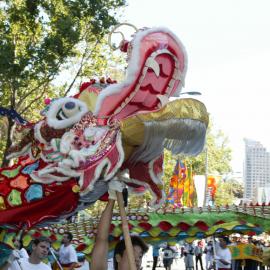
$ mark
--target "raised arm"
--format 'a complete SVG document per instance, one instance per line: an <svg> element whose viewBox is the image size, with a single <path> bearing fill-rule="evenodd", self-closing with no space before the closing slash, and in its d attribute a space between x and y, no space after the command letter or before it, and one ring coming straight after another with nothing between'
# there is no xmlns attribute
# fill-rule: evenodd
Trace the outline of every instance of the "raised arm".
<svg viewBox="0 0 270 270"><path fill-rule="evenodd" d="M94 247L92 254L91 266L91 270L107 270L108 250L108 241L109 233L111 222L113 210L114 205L115 201L110 199L109 200L106 207L101 216L98 227L97 232L97 234Z"/></svg>

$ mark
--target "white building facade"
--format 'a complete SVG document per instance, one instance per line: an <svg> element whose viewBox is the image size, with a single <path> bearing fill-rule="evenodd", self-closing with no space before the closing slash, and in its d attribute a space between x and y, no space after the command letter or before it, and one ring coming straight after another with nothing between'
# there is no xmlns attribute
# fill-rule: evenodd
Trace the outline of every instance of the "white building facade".
<svg viewBox="0 0 270 270"><path fill-rule="evenodd" d="M265 198L259 198L260 194L264 194L260 191L270 185L270 154L264 146L260 142L248 139L244 139L245 145L245 149L244 172L244 198L249 199L255 201L261 201ZM267 198L265 202L269 203Z"/></svg>

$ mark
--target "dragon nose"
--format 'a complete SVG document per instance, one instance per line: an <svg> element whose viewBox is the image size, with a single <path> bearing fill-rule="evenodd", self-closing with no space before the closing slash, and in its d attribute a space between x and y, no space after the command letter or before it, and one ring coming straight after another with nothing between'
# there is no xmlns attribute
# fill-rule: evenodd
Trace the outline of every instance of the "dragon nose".
<svg viewBox="0 0 270 270"><path fill-rule="evenodd" d="M70 101L65 104L65 109L70 110L74 109L76 105L75 102Z"/></svg>

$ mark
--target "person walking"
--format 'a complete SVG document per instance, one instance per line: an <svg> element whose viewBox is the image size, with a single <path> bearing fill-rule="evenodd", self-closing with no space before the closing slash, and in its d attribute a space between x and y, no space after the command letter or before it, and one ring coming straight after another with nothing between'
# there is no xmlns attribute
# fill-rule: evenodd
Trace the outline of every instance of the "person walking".
<svg viewBox="0 0 270 270"><path fill-rule="evenodd" d="M198 241L197 245L194 250L195 258L195 260L196 270L198 270L198 261L199 261L201 269L202 270L204 270L202 261L203 249L203 245L202 241Z"/></svg>
<svg viewBox="0 0 270 270"><path fill-rule="evenodd" d="M167 245L163 250L163 264L166 270L171 270L171 266L173 262L174 255L174 251L170 246L168 242Z"/></svg>
<svg viewBox="0 0 270 270"><path fill-rule="evenodd" d="M62 244L59 251L59 260L62 267L66 267L68 269L74 269L78 262L77 255L75 249L71 243L73 237L72 233L68 232L65 232L63 236L62 243Z"/></svg>
<svg viewBox="0 0 270 270"><path fill-rule="evenodd" d="M159 246L153 246L153 252L152 250L153 259L153 263L152 270L155 270L156 268L159 256L159 248L160 250Z"/></svg>
<svg viewBox="0 0 270 270"><path fill-rule="evenodd" d="M206 270L209 270L213 268L214 251L213 246L213 242L211 241L209 241L206 246L204 250L205 255L206 253L205 260L206 265L205 266Z"/></svg>
<svg viewBox="0 0 270 270"><path fill-rule="evenodd" d="M14 242L15 250L13 252L14 257L19 258L29 258L29 256L26 250L23 246L23 244L22 239L20 239L16 238Z"/></svg>
<svg viewBox="0 0 270 270"><path fill-rule="evenodd" d="M194 262L193 258L194 254L194 247L192 243L185 243L183 249L183 253L185 266L186 270L189 270L194 269Z"/></svg>
<svg viewBox="0 0 270 270"><path fill-rule="evenodd" d="M219 241L216 246L216 253L215 257L216 265L217 270L227 270L231 269L231 264L232 258L231 253L228 247L227 248L228 240L228 239L224 237L223 238L219 238Z"/></svg>
<svg viewBox="0 0 270 270"><path fill-rule="evenodd" d="M7 262L9 263L1 270L52 270L49 266L42 262L42 260L46 258L48 255L50 246L50 242L49 238L41 237L34 240L33 239L32 246L32 250L31 254L28 259L27 257L21 258L17 258L11 262Z"/></svg>

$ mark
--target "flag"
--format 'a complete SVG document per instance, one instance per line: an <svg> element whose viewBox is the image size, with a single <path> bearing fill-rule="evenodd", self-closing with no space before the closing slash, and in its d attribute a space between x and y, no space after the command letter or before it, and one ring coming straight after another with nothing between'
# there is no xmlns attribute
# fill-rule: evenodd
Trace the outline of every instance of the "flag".
<svg viewBox="0 0 270 270"><path fill-rule="evenodd" d="M214 205L215 200L215 196L217 188L217 185L216 180L214 176L208 176L207 178L207 182L208 192L210 196L210 199L211 205Z"/></svg>
<svg viewBox="0 0 270 270"><path fill-rule="evenodd" d="M185 165L186 169L186 176L184 184L184 188L182 198L182 205L188 207L192 207L197 206L197 194L195 186L194 177L192 170L192 166L190 165Z"/></svg>
<svg viewBox="0 0 270 270"><path fill-rule="evenodd" d="M171 204L175 207L180 207L182 206L181 199L182 201L182 196L184 189L184 183L186 176L186 169L185 165L182 161L178 160L177 160L172 177L171 177L169 189L169 193L167 197L167 203L169 203Z"/></svg>

